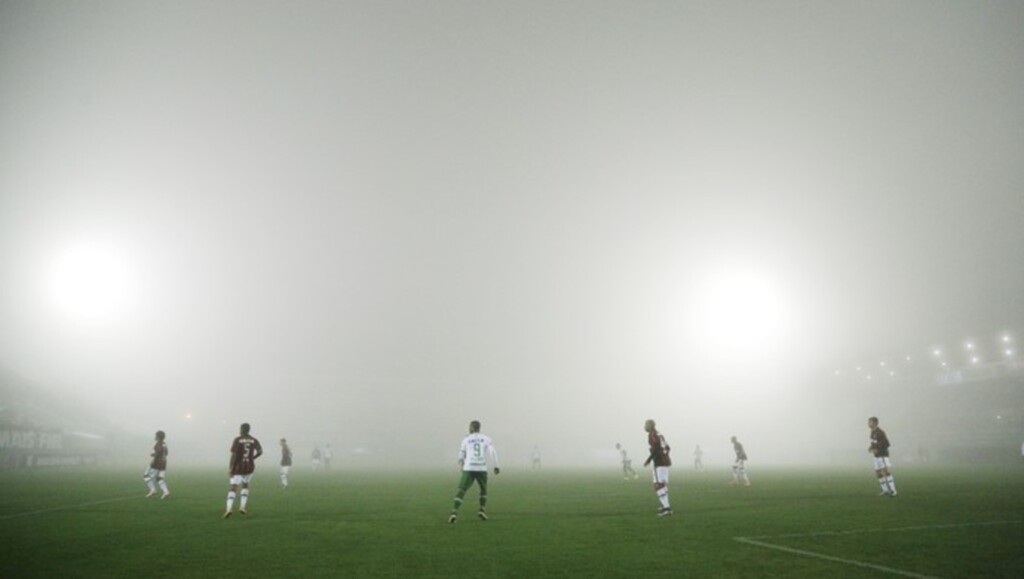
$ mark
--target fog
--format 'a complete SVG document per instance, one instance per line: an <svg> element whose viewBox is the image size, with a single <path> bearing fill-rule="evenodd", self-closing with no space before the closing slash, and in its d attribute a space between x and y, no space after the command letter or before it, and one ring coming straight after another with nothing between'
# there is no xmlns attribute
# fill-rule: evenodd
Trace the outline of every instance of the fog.
<svg viewBox="0 0 1024 579"><path fill-rule="evenodd" d="M992 345L1024 328L1024 226L1024 4L1013 2L412 2L0 2L0 367L139 438L142 461L153 430L166 430L174 462L220 461L243 420L272 453L278 437L288 437L299 458L330 442L341 465L440 466L452 465L469 420L479 419L508 466L526 465L535 444L549 466L616 465L618 441L640 462L646 455L644 419L654 418L682 464L699 443L710 465L732 460L731 434L745 443L752 462L833 464L867 448L866 417L879 414L899 453L927 436L921 412L940 420L963 402L935 366L872 379L854 368L958 349L966 338L990 345L987 363L1004 380L1021 379ZM979 408L1020 400L992 385ZM1024 430L1019 410L1010 429Z"/></svg>

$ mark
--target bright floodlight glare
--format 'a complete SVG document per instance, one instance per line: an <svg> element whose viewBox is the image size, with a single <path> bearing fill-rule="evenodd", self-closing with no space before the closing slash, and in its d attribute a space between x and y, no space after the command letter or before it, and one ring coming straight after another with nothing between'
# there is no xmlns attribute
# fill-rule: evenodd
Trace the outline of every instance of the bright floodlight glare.
<svg viewBox="0 0 1024 579"><path fill-rule="evenodd" d="M1008 357L1010 357L1014 355L1014 351L1012 349L1009 349L1005 350L1005 355Z"/></svg>
<svg viewBox="0 0 1024 579"><path fill-rule="evenodd" d="M790 328L791 316L790 309L779 287L771 278L753 270L734 269L710 275L699 301L697 312L705 342L715 356L732 356L739 355L748 358L784 347Z"/></svg>
<svg viewBox="0 0 1024 579"><path fill-rule="evenodd" d="M971 358L971 362L976 364L977 362L978 364L979 359L976 355Z"/></svg>
<svg viewBox="0 0 1024 579"><path fill-rule="evenodd" d="M969 350L973 350L974 348L974 344L971 342L967 342L965 345L966 349Z"/></svg>
<svg viewBox="0 0 1024 579"><path fill-rule="evenodd" d="M934 349L933 351L933 355L937 357L937 356L941 356L941 350L939 349Z"/></svg>
<svg viewBox="0 0 1024 579"><path fill-rule="evenodd" d="M911 356L907 355L905 358L905 360L909 362L910 360L911 362Z"/></svg>
<svg viewBox="0 0 1024 579"><path fill-rule="evenodd" d="M60 254L52 264L47 281L49 296L56 307L65 314L79 322L98 323L110 321L126 313L134 296L133 281L128 264L119 252L105 245L93 243L70 247Z"/></svg>
<svg viewBox="0 0 1024 579"><path fill-rule="evenodd" d="M1005 333L1001 338L1004 343L1007 343L1011 341L1011 339L1009 335L1005 335Z"/></svg>
<svg viewBox="0 0 1024 579"><path fill-rule="evenodd" d="M880 366L884 367L886 365L885 361L880 361L879 364Z"/></svg>

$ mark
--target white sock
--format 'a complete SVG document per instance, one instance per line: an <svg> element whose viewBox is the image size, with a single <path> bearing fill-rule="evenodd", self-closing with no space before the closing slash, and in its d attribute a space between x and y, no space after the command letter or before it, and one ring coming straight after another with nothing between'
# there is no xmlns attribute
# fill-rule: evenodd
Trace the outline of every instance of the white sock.
<svg viewBox="0 0 1024 579"><path fill-rule="evenodd" d="M160 479L159 481L159 485L164 495L169 494L169 490L167 485L165 479Z"/></svg>
<svg viewBox="0 0 1024 579"><path fill-rule="evenodd" d="M890 491L887 484L887 478L885 477L879 477L878 479L880 486L881 489L883 493L890 493Z"/></svg>
<svg viewBox="0 0 1024 579"><path fill-rule="evenodd" d="M887 476L885 480L891 490L891 494L895 495L897 493L893 477L891 474Z"/></svg>
<svg viewBox="0 0 1024 579"><path fill-rule="evenodd" d="M153 481L151 478L148 478L144 479L147 486L150 492L155 492L155 486Z"/></svg>
<svg viewBox="0 0 1024 579"><path fill-rule="evenodd" d="M249 493L248 489L242 489L240 495L240 508L245 510L248 501Z"/></svg>
<svg viewBox="0 0 1024 579"><path fill-rule="evenodd" d="M235 491L229 491L227 497L226 507L226 511L231 511L233 508L236 496Z"/></svg>
<svg viewBox="0 0 1024 579"><path fill-rule="evenodd" d="M657 490L657 495L660 502L663 508L666 509L670 508L668 496L668 491L667 487L663 487Z"/></svg>

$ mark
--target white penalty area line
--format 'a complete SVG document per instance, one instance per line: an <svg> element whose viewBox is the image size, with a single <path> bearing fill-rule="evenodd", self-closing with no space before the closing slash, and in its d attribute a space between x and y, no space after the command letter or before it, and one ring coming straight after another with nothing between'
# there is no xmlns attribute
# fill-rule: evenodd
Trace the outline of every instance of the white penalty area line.
<svg viewBox="0 0 1024 579"><path fill-rule="evenodd" d="M910 526L884 529L862 529L842 531L829 531L812 533L794 534L754 537L734 537L734 541L802 556L809 557L861 567L892 574L923 579L935 579L935 577L852 559L837 557L767 542L761 539L776 539L850 535L866 533L893 532L927 530L999 525L1020 524L1024 521L1018 520L996 521L972 523Z"/></svg>
<svg viewBox="0 0 1024 579"><path fill-rule="evenodd" d="M7 520L29 516L44 514L58 511L75 509L85 507L116 502L139 498L138 495L127 496L90 502L51 508L4 515L0 516L0 520Z"/></svg>

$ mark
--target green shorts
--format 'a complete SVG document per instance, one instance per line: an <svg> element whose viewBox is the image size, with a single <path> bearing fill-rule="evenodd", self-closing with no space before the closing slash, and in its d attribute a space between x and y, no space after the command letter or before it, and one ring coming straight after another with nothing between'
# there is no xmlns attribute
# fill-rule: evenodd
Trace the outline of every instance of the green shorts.
<svg viewBox="0 0 1024 579"><path fill-rule="evenodd" d="M469 489L469 488L475 480L479 484L481 494L486 494L487 489L488 473L487 471L463 471L459 483L459 491L464 492Z"/></svg>

